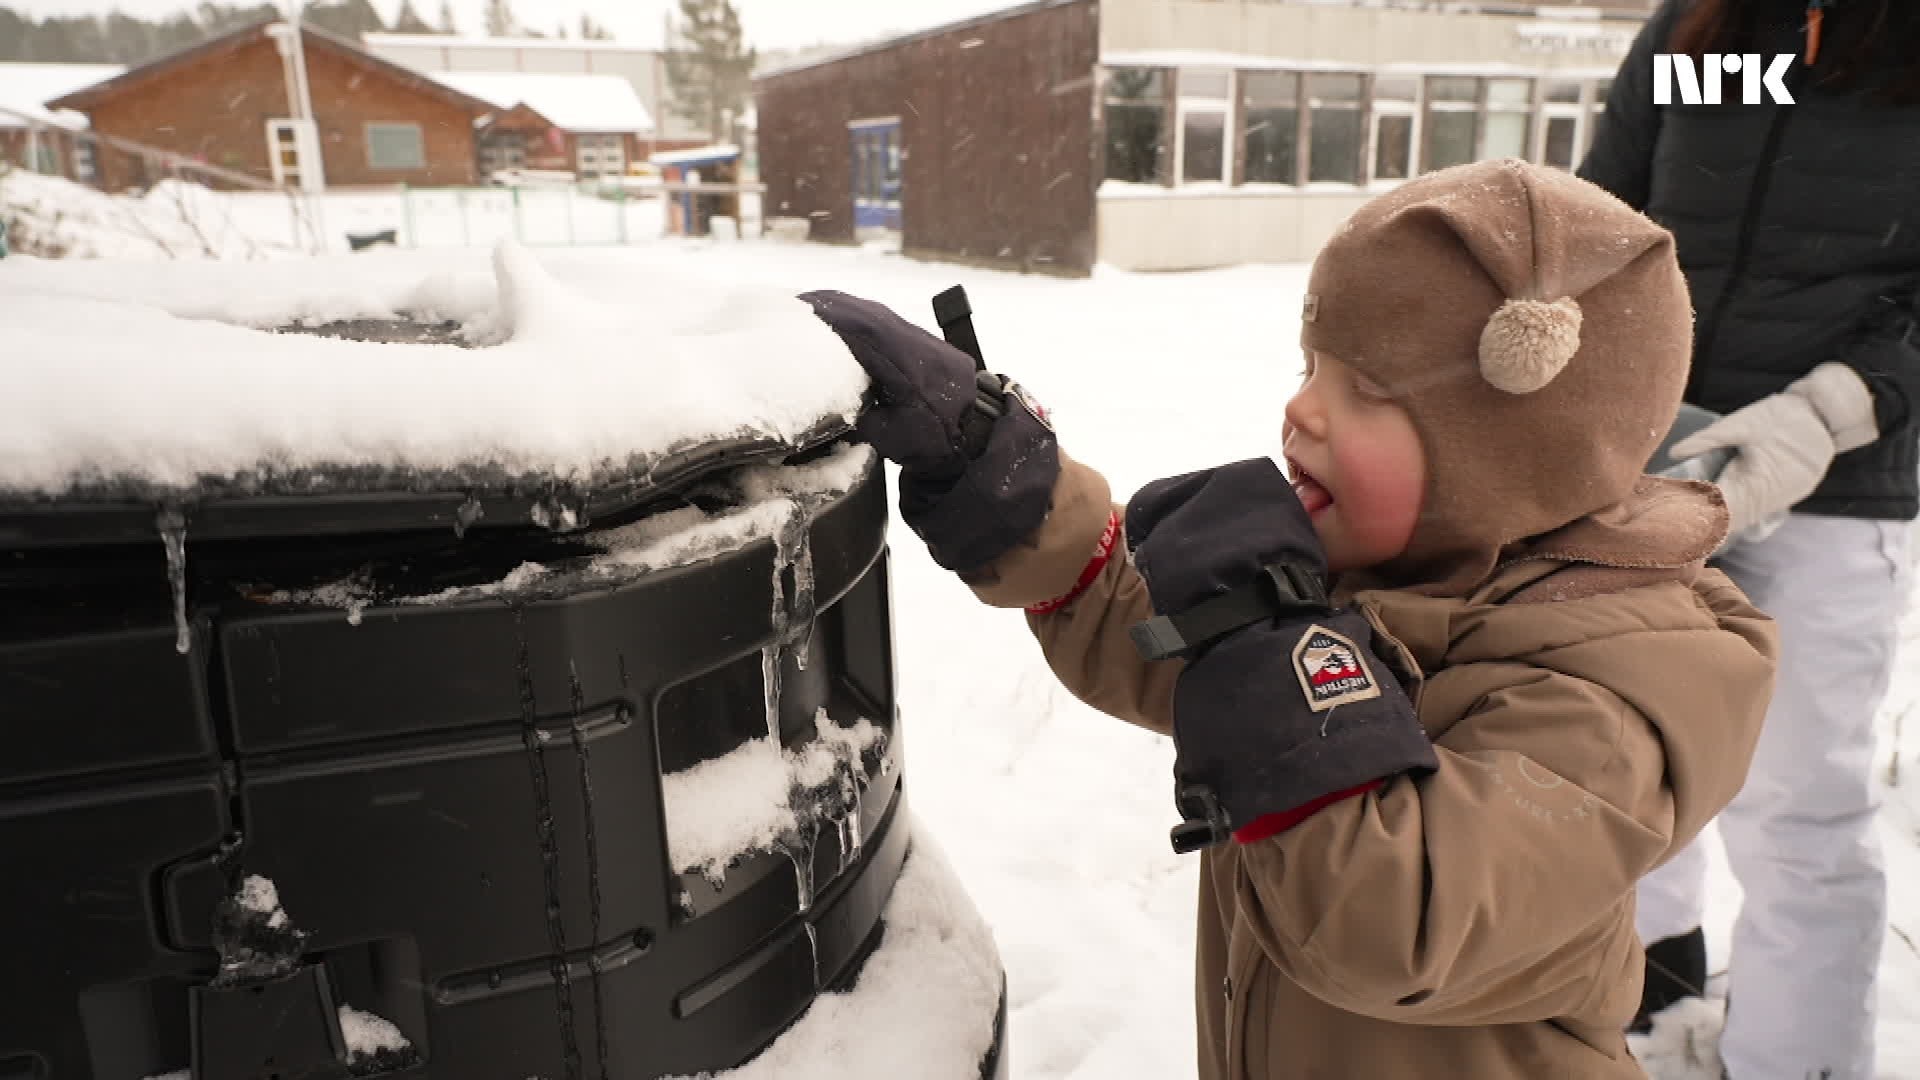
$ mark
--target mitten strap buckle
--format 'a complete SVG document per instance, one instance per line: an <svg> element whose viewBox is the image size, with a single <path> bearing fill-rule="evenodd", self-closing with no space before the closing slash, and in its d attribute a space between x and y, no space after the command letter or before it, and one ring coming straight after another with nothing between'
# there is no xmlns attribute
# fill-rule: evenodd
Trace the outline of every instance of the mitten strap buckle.
<svg viewBox="0 0 1920 1080"><path fill-rule="evenodd" d="M1282 561L1264 566L1255 581L1208 599L1179 614L1155 616L1129 627L1129 634L1144 660L1157 661L1188 655L1218 639L1257 622L1295 614L1324 613L1329 605L1327 593L1316 573L1294 561Z"/></svg>
<svg viewBox="0 0 1920 1080"><path fill-rule="evenodd" d="M1185 854L1225 842L1231 838L1232 830L1224 809L1211 786L1197 782L1180 785L1176 793L1176 805L1184 820L1170 830L1170 841L1176 854Z"/></svg>

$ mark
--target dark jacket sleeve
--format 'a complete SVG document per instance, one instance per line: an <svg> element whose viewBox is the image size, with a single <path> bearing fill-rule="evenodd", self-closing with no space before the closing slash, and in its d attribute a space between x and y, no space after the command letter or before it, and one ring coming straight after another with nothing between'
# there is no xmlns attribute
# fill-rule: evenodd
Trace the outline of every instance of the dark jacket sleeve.
<svg viewBox="0 0 1920 1080"><path fill-rule="evenodd" d="M1637 210L1645 210L1649 196L1653 152L1661 121L1661 109L1653 104L1652 83L1653 55L1664 50L1682 0L1667 0L1642 27L1613 81L1591 146L1577 175L1604 188Z"/></svg>
<svg viewBox="0 0 1920 1080"><path fill-rule="evenodd" d="M1895 292L1880 297L1847 351L1836 358L1854 370L1868 385L1874 397L1877 429L1882 438L1897 433L1905 438L1915 418L1914 405L1920 402L1920 273L1908 278Z"/></svg>

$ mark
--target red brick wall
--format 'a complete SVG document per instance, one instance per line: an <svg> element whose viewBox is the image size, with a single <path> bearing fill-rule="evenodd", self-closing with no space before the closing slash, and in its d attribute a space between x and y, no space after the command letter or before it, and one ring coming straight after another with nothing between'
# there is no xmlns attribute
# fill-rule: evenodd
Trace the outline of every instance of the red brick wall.
<svg viewBox="0 0 1920 1080"><path fill-rule="evenodd" d="M417 185L474 184L476 159L470 115L438 97L353 63L310 42L306 50L308 78L329 186L406 183ZM89 113L94 131L131 139L271 181L266 131L268 119L289 117L282 63L272 41L259 37L159 74L100 101ZM365 125L369 123L416 123L422 128L426 168L406 170L376 170L369 165ZM103 162L104 184L113 189L144 182L129 161Z"/></svg>

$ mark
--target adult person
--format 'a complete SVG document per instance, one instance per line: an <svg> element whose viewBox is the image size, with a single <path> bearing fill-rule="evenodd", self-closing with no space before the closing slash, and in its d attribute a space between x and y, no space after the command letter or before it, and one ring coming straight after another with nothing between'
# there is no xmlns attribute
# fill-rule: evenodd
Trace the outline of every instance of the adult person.
<svg viewBox="0 0 1920 1080"><path fill-rule="evenodd" d="M1747 783L1718 821L1728 856L1745 894L1733 934L1722 1057L1730 1080L1869 1080L1873 1071L1876 974L1886 920L1886 882L1874 829L1874 717L1887 689L1905 597L1908 523L1920 509L1914 410L1920 398L1920 82L1920 4L1907 0L1664 0L1637 38L1611 89L1591 152L1578 171L1673 231L1695 306L1695 352L1685 400L1724 417L1677 448L1681 457L1723 446L1738 452L1719 480L1742 539L1722 553L1720 565L1781 628L1782 658L1774 698ZM1707 858L1696 841L1642 882L1637 926L1649 953L1642 1017L1702 988L1708 974L1701 926ZM1717 54L1793 55L1785 81L1795 104L1740 104L1742 78L1728 75L1725 105L1654 104L1655 53L1691 54L1696 72Z"/></svg>

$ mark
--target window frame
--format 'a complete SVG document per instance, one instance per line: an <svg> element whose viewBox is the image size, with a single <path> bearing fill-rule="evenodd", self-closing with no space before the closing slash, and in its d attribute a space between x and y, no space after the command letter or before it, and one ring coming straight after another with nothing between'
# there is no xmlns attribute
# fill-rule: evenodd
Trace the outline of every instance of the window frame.
<svg viewBox="0 0 1920 1080"><path fill-rule="evenodd" d="M1175 68L1173 90L1175 138L1172 171L1173 187L1216 185L1223 187L1232 186L1234 177L1235 143L1237 134L1235 96L1241 72L1231 67ZM1218 115L1221 119L1222 151L1219 172L1213 180L1188 180L1186 174L1187 118L1194 114ZM1183 89L1189 72L1224 75L1226 82L1225 95L1221 97L1189 96Z"/></svg>
<svg viewBox="0 0 1920 1080"><path fill-rule="evenodd" d="M1523 118L1520 146L1515 156L1537 162L1534 150L1543 79L1533 75L1480 75L1480 115L1476 124L1475 161L1492 160L1497 156L1489 153L1488 140L1492 127L1489 121L1496 115L1511 116L1517 115ZM1526 105L1494 104L1492 89L1496 82L1525 82L1527 86Z"/></svg>
<svg viewBox="0 0 1920 1080"><path fill-rule="evenodd" d="M1375 74L1362 70L1303 71L1299 91L1299 108L1302 120L1301 151L1299 155L1301 184L1302 189L1314 183L1344 184L1359 188L1368 182L1371 162L1366 159L1371 150L1372 98ZM1356 111L1360 113L1360 130L1353 171L1354 180L1313 180L1313 133L1315 108L1309 89L1309 82L1316 76L1360 79L1357 102L1351 109L1343 105L1320 106L1327 111Z"/></svg>
<svg viewBox="0 0 1920 1080"><path fill-rule="evenodd" d="M1431 163L1425 138L1432 128L1432 118L1435 113L1468 113L1473 122L1468 163L1474 161L1479 148L1485 103L1487 77L1481 74L1421 73L1422 117L1422 138L1418 146L1417 176L1442 168ZM1437 100L1431 92L1432 80L1452 78L1471 79L1476 83L1473 101Z"/></svg>
<svg viewBox="0 0 1920 1080"><path fill-rule="evenodd" d="M1369 187L1379 184L1399 185L1420 175L1420 159L1425 79L1420 73L1385 72L1375 74L1369 79L1368 96L1368 129L1365 148L1365 182ZM1381 178L1378 174L1381 117L1409 117L1409 129L1407 149L1407 176ZM1411 100L1400 98L1383 99L1378 96L1378 85L1383 76L1387 78L1410 78L1413 83L1413 96Z"/></svg>
<svg viewBox="0 0 1920 1080"><path fill-rule="evenodd" d="M1099 73L1098 120L1100 127L1100 182L1169 188L1174 187L1179 164L1169 143L1167 126L1173 119L1173 96L1168 90L1177 77L1177 69L1161 65L1119 64L1112 65L1102 64ZM1124 179L1112 175L1112 130L1109 111L1115 108L1157 111L1160 115L1152 177L1148 180ZM1143 100L1113 97L1109 90L1116 72L1150 72L1160 76L1157 96Z"/></svg>
<svg viewBox="0 0 1920 1080"><path fill-rule="evenodd" d="M427 166L427 156L423 125L412 122L366 122L363 126L367 166L370 170L394 172L424 170ZM375 151L376 141L376 131L392 132L403 131L411 133L417 153L417 161L410 164L387 164L378 159Z"/></svg>
<svg viewBox="0 0 1920 1080"><path fill-rule="evenodd" d="M1234 86L1236 107L1232 128L1233 136L1229 152L1236 163L1234 185L1284 186L1298 191L1304 187L1307 166L1306 141L1308 137L1304 93L1305 72L1297 68L1241 70ZM1293 113L1293 175L1285 180L1248 180L1247 175L1247 138L1246 119L1252 113L1280 107L1276 106L1253 106L1247 99L1249 77L1266 78L1284 78L1292 81L1291 105L1286 107Z"/></svg>

